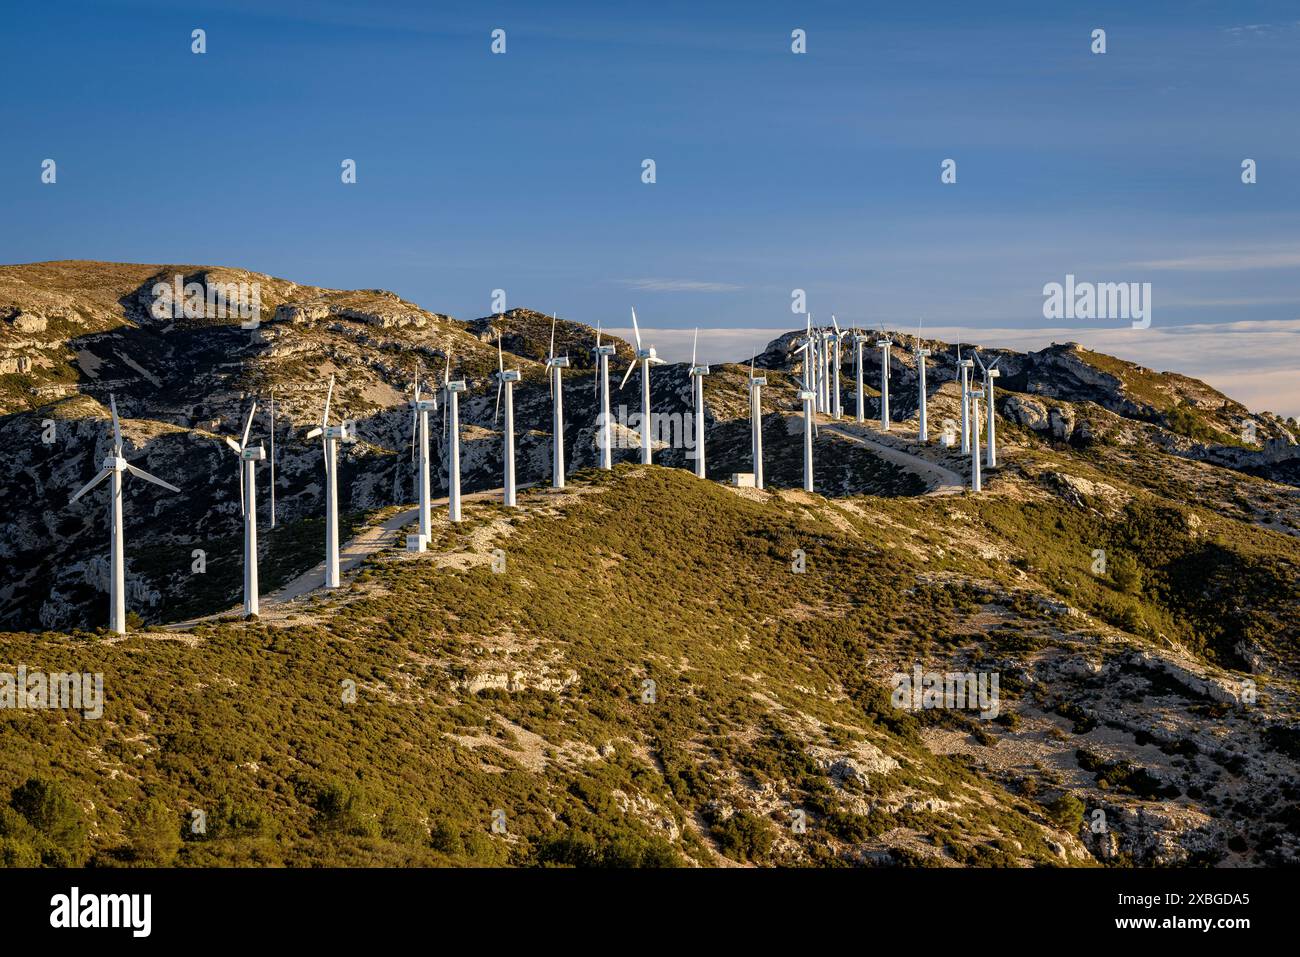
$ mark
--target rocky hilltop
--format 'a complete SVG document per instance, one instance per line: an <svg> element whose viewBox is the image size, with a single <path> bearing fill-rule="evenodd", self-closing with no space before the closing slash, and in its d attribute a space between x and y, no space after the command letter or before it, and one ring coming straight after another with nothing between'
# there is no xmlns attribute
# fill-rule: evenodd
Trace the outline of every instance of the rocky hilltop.
<svg viewBox="0 0 1300 957"><path fill-rule="evenodd" d="M463 322L378 290L327 290L231 268L62 262L0 268L0 499L0 658L10 664L103 672L108 693L105 720L51 725L39 714L5 723L0 794L41 781L81 825L53 836L5 807L0 815L0 860L10 864L147 861L211 864L1293 864L1299 860L1300 478L1296 423L1246 409L1195 379L1149 370L1067 343L1029 354L979 347L1002 360L997 405L1000 462L977 497L965 492L966 458L916 438L914 340L895 333L892 431L820 419L815 495L801 491L794 332L776 337L762 354L767 491L697 481L683 447L666 446L643 468L631 434L612 474L595 470L592 328L557 321L556 349L574 362L564 379L570 488L548 490L551 406L544 374L551 317L525 309ZM338 592L264 603L261 621L237 621L241 532L235 459L220 437L235 434L252 399L262 402L253 437L270 443L275 395L276 527L262 517L263 594L295 581L321 559L322 481L320 443L310 440L330 374L337 376L333 414L354 421L359 438L339 462L347 534L374 543ZM498 334L507 364L524 374L515 394L519 480L540 483L507 511L489 495L470 500L461 526L437 512L431 552L415 557L396 548L411 519L410 383L451 374L470 384L461 408L465 490L488 492L500 484L501 447L494 415ZM127 602L144 627L123 640L104 635L106 552L103 494L67 504L108 451L108 393L122 410L126 459L184 488L180 496L127 478ZM705 382L709 478L749 470L748 362L716 365ZM900 707L894 690L914 670L1000 675L997 713ZM199 291L259 288L258 316L177 313L159 302L176 276ZM953 345L929 341L928 404L934 433L958 417ZM691 402L686 366L669 363L652 374L654 410L681 418ZM178 826L193 806L215 823L201 838ZM638 372L612 403L639 410ZM879 383L879 350L869 349L866 382ZM614 387L631 357L617 339ZM435 418L436 457L447 444Z"/></svg>

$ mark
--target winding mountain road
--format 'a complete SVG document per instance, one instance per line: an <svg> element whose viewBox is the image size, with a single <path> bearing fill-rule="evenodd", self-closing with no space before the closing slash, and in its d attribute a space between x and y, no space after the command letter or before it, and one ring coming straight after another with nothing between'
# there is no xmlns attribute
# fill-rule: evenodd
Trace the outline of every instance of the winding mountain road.
<svg viewBox="0 0 1300 957"><path fill-rule="evenodd" d="M965 490L965 478L952 470L929 460L890 445L870 436L870 428L856 423L846 424L830 422L819 425L820 430L829 432L847 440L867 447L881 458L921 478L930 487L925 496L944 496L960 494Z"/></svg>

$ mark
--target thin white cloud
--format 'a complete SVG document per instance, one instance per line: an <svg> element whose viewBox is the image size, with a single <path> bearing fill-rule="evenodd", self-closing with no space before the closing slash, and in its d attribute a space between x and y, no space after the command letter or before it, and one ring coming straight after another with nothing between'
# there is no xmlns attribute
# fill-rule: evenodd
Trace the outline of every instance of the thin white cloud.
<svg viewBox="0 0 1300 957"><path fill-rule="evenodd" d="M675 293L684 292L688 293L733 292L741 290L742 286L729 283L678 279L643 278L635 279L616 280L620 284L641 291Z"/></svg>
<svg viewBox="0 0 1300 957"><path fill-rule="evenodd" d="M1258 320L1178 325L1135 330L1130 327L1054 328L927 326L924 335L950 343L958 341L988 347L1035 351L1056 343L1075 341L1090 349L1118 357L1158 371L1174 372L1200 379L1256 411L1267 410L1288 416L1300 415L1300 318L1287 320ZM783 328L701 328L699 334L699 361L712 364L745 361L777 337L796 328L795 323ZM643 342L655 345L659 355L672 363L690 361L694 329L642 328ZM631 328L609 330L630 340ZM896 332L914 333L912 328L898 328Z"/></svg>
<svg viewBox="0 0 1300 957"><path fill-rule="evenodd" d="M1258 250L1233 253L1206 254L1159 260L1139 261L1128 265L1138 268L1161 271L1237 271L1261 269L1294 268L1300 267L1300 250L1288 249L1284 250Z"/></svg>

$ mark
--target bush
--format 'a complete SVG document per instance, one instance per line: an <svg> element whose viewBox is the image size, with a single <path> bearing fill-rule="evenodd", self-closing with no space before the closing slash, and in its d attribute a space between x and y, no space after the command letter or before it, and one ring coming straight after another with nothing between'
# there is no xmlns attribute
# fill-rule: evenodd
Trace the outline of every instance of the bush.
<svg viewBox="0 0 1300 957"><path fill-rule="evenodd" d="M712 830L723 853L740 861L760 862L766 859L770 852L775 839L772 829L764 819L744 811L737 811L723 822L713 825Z"/></svg>
<svg viewBox="0 0 1300 957"><path fill-rule="evenodd" d="M1048 818L1059 827L1071 833L1077 833L1082 825L1083 821L1085 808L1084 804L1069 792L1064 792L1047 807Z"/></svg>
<svg viewBox="0 0 1300 957"><path fill-rule="evenodd" d="M56 782L33 777L11 792L10 805L49 845L43 849L42 855L46 863L58 866L74 866L82 861L88 829L83 812L61 786Z"/></svg>
<svg viewBox="0 0 1300 957"><path fill-rule="evenodd" d="M128 818L127 833L130 853L133 861L149 866L166 866L170 864L179 850L182 842L178 818L174 810L156 798L149 798L135 806Z"/></svg>

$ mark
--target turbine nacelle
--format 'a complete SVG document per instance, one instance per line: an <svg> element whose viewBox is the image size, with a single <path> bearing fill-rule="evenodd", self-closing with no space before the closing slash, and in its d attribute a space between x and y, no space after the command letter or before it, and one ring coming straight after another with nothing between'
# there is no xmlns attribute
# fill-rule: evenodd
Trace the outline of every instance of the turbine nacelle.
<svg viewBox="0 0 1300 957"><path fill-rule="evenodd" d="M438 408L436 399L421 399L414 400L409 403L415 413L437 411Z"/></svg>
<svg viewBox="0 0 1300 957"><path fill-rule="evenodd" d="M467 385L465 380L453 380L444 383L444 388L449 392L459 393L467 391Z"/></svg>
<svg viewBox="0 0 1300 957"><path fill-rule="evenodd" d="M546 364L546 368L568 368L570 364L569 356L558 356L547 359Z"/></svg>
<svg viewBox="0 0 1300 957"><path fill-rule="evenodd" d="M521 380L521 374L519 370L504 370L494 374L501 382L517 382Z"/></svg>
<svg viewBox="0 0 1300 957"><path fill-rule="evenodd" d="M245 447L239 452L241 460L246 461L264 461L267 457L264 447L260 446L253 447Z"/></svg>
<svg viewBox="0 0 1300 957"><path fill-rule="evenodd" d="M324 439L345 442L356 442L356 436L354 431L347 422L336 425L325 426L320 432Z"/></svg>
<svg viewBox="0 0 1300 957"><path fill-rule="evenodd" d="M596 345L591 350L592 353L598 356L612 356L616 354L616 346L609 344Z"/></svg>
<svg viewBox="0 0 1300 957"><path fill-rule="evenodd" d="M877 340L876 345L878 347L884 348L892 346L892 340L886 338Z"/></svg>
<svg viewBox="0 0 1300 957"><path fill-rule="evenodd" d="M809 402L814 401L817 397L817 393L809 390L801 390L797 393L797 397L802 401Z"/></svg>
<svg viewBox="0 0 1300 957"><path fill-rule="evenodd" d="M922 358L931 356L931 350L927 348L917 348L912 351L914 355Z"/></svg>
<svg viewBox="0 0 1300 957"><path fill-rule="evenodd" d="M653 346L646 348L639 348L635 350L636 360L649 360L653 363L658 363L657 353L655 348Z"/></svg>
<svg viewBox="0 0 1300 957"><path fill-rule="evenodd" d="M692 377L706 375L710 373L710 367L707 365L695 365L689 368L689 375Z"/></svg>
<svg viewBox="0 0 1300 957"><path fill-rule="evenodd" d="M119 455L110 455L105 457L101 464L102 469L113 471L123 471L127 468L127 463L125 459Z"/></svg>

